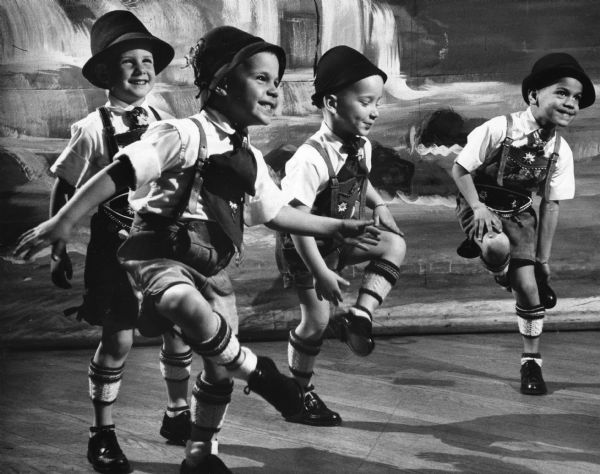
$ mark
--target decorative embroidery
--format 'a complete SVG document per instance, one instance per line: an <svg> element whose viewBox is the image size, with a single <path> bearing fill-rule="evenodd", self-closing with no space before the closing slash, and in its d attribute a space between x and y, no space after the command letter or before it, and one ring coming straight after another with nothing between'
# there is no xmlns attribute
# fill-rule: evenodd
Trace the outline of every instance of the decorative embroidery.
<svg viewBox="0 0 600 474"><path fill-rule="evenodd" d="M347 203L345 202L341 202L343 203L338 204L337 209L339 213L341 213L345 212L347 208Z"/></svg>
<svg viewBox="0 0 600 474"><path fill-rule="evenodd" d="M234 215L237 213L238 209L238 204L232 201L229 201L229 205L231 209L232 215Z"/></svg>
<svg viewBox="0 0 600 474"><path fill-rule="evenodd" d="M533 153L529 152L524 155L523 159L529 163L533 163L535 159L535 155Z"/></svg>

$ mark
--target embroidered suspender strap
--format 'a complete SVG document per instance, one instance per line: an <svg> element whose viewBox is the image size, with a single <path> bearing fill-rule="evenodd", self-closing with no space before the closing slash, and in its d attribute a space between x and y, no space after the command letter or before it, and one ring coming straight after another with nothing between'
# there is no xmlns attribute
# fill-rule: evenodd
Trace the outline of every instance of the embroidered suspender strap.
<svg viewBox="0 0 600 474"><path fill-rule="evenodd" d="M502 144L502 151L496 180L498 185L501 186L503 185L503 176L510 148L513 141L512 134L512 118L511 114L506 114L507 124L506 137Z"/></svg>
<svg viewBox="0 0 600 474"><path fill-rule="evenodd" d="M180 216L187 206L189 210L192 214L196 212L198 200L202 188L203 180L201 172L207 160L207 141L205 132L201 123L197 118L190 118L191 121L195 123L199 131L200 139L199 141L198 156L194 166L195 170L189 188L189 194L188 199L182 199L181 207L179 213Z"/></svg>
<svg viewBox="0 0 600 474"><path fill-rule="evenodd" d="M366 198L368 181L367 177L364 177L361 185L360 196L360 200L358 214L358 219L360 220L364 218L364 213L366 206Z"/></svg>
<svg viewBox="0 0 600 474"><path fill-rule="evenodd" d="M556 168L557 161L559 157L560 142L561 138L558 134L556 134L555 143L554 149L548 161L546 177L544 189L544 198L549 201L550 189L550 184L552 176Z"/></svg>
<svg viewBox="0 0 600 474"><path fill-rule="evenodd" d="M115 138L115 129L110 118L110 113L106 107L102 106L97 109L100 115L103 125L103 131L107 144L109 154L109 158L112 163L113 158L119 150L117 142Z"/></svg>
<svg viewBox="0 0 600 474"><path fill-rule="evenodd" d="M338 190L339 186L339 182L328 155L326 151L321 143L313 139L309 139L304 142L310 146L317 150L323 159L327 167L329 176L331 191L331 195L332 197L330 207L330 214L335 216L336 208L336 204Z"/></svg>

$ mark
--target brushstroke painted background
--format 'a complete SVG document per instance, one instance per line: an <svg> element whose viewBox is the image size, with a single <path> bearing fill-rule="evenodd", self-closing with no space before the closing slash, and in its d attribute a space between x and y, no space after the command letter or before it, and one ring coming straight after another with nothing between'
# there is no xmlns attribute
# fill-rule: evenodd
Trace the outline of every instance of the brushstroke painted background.
<svg viewBox="0 0 600 474"><path fill-rule="evenodd" d="M577 57L597 85L600 78L600 5L594 0L351 0L177 0L0 0L0 248L5 282L15 276L6 268L16 263L7 256L17 234L45 218L52 179L46 172L68 139L70 125L106 101L104 92L92 87L81 75L81 67L89 56L89 29L97 17L113 9L131 9L153 33L174 45L176 52L175 61L161 74L150 101L180 117L193 113L196 107L191 68L184 68L187 49L210 28L225 24L237 26L283 46L288 54L288 66L283 85L283 103L273 126L252 130L253 142L275 161L284 157L318 126L319 117L310 103L313 58L334 45L346 44L361 50L389 74L384 105L370 138L382 145L373 179L391 201L402 226L416 229L408 237L410 251L405 267L418 271L443 263L441 272L463 265L453 251L460 237L453 215L453 185L447 173L467 131L487 118L525 107L520 95L520 83L537 57L550 51L566 51ZM556 245L555 262L567 268L595 269L600 266L595 246L600 205L598 197L599 109L597 105L581 112L573 126L563 133L574 151L577 163L578 195L572 211L564 213L560 225L569 243ZM264 250L264 255L248 263L274 272L275 262L270 260L272 236L261 228L248 231L248 246ZM454 111L431 131L426 125L433 110L451 107ZM71 249L83 254L88 231L84 225Z"/></svg>

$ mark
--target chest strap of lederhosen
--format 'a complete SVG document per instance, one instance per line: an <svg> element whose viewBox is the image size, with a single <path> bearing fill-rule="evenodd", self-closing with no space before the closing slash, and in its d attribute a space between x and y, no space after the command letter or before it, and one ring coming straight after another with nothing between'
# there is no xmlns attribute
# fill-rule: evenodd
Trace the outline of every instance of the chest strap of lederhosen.
<svg viewBox="0 0 600 474"><path fill-rule="evenodd" d="M110 118L110 113L106 106L100 106L98 109L103 126L103 134L107 144L109 155L109 161L112 162L114 157L119 150L119 142L117 138L118 136ZM144 129L140 129L133 132L125 132L125 134L134 133L135 135L134 139L129 141L131 142L139 140L140 136L147 130ZM149 106L152 113L157 121L161 120L161 117L153 107Z"/></svg>
<svg viewBox="0 0 600 474"><path fill-rule="evenodd" d="M327 166L329 177L329 187L331 191L330 204L330 216L336 215L337 207L337 202L339 190L339 182L330 159L326 151L321 143L314 139L311 138L303 142L317 150ZM367 179L363 178L361 185L361 188L359 194L359 206L358 219L362 219L366 205L366 197ZM354 206L355 202L347 204L350 206Z"/></svg>
<svg viewBox="0 0 600 474"><path fill-rule="evenodd" d="M507 125L506 137L502 144L502 151L497 176L497 184L502 187L503 183L503 176L510 149L514 140L512 137L512 114L506 115ZM550 183L553 172L554 173L559 155L560 143L561 137L556 132L554 149L548 160L546 171L544 190L544 198L548 200L550 193Z"/></svg>

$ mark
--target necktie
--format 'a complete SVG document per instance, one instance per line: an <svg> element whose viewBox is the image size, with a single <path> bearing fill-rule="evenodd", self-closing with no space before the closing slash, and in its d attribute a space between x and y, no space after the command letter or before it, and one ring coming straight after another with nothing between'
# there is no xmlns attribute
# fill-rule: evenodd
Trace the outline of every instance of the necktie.
<svg viewBox="0 0 600 474"><path fill-rule="evenodd" d="M138 106L130 110L125 112L123 118L124 124L132 130L143 128L147 128L149 124L148 112L142 107Z"/></svg>
<svg viewBox="0 0 600 474"><path fill-rule="evenodd" d="M341 151L348 154L346 161L347 166L354 174L365 173L369 171L367 169L363 150L361 146L361 141L360 137L353 137L352 139L345 141L341 149Z"/></svg>

